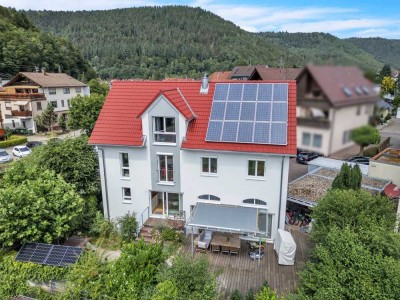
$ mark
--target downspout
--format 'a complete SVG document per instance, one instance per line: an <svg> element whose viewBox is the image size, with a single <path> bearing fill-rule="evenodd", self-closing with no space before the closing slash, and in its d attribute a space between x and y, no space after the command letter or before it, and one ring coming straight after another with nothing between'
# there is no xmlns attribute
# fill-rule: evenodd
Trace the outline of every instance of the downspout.
<svg viewBox="0 0 400 300"><path fill-rule="evenodd" d="M99 148L100 152L101 150L102 156L103 173L104 181L105 190L105 194L106 202L105 200L106 205L107 215L108 220L110 220L110 213L109 206L108 188L107 184L106 169L104 154L104 150L103 148Z"/></svg>
<svg viewBox="0 0 400 300"><path fill-rule="evenodd" d="M283 180L283 176L284 162L284 157L282 157L281 166L281 172L280 189L279 205L278 222L278 229L280 225L281 212L282 198L283 183L282 185ZM272 237L272 232L271 234L271 239Z"/></svg>
<svg viewBox="0 0 400 300"><path fill-rule="evenodd" d="M330 134L330 138L328 152L327 156L329 156L333 153L331 153L332 147L333 131L333 130L335 119L336 110L333 110L333 114L332 121L330 124L330 131L329 129Z"/></svg>

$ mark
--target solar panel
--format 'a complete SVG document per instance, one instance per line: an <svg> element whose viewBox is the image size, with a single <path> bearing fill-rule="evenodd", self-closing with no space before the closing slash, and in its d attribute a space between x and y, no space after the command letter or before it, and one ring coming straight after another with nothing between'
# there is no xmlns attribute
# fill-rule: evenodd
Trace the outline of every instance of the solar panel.
<svg viewBox="0 0 400 300"><path fill-rule="evenodd" d="M49 265L54 266L67 266L76 263L82 253L82 248L70 246L55 245L38 243L25 243L20 250L15 258L16 261L23 262L31 262L39 264Z"/></svg>
<svg viewBox="0 0 400 300"><path fill-rule="evenodd" d="M223 84L216 84L206 139L207 141L249 143L287 145L288 98L288 83L225 83Z"/></svg>

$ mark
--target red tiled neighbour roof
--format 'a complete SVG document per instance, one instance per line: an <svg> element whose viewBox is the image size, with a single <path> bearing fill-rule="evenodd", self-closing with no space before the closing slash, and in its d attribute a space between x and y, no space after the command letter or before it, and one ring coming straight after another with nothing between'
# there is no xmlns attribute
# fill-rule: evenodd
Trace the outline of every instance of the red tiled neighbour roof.
<svg viewBox="0 0 400 300"><path fill-rule="evenodd" d="M138 114L138 117L140 117L154 102L161 95L163 95L180 113L184 116L187 121L196 117L192 109L181 92L180 92L179 88L175 88L175 89L160 91L153 100L154 101L149 102L147 106L145 106L143 110Z"/></svg>
<svg viewBox="0 0 400 300"><path fill-rule="evenodd" d="M215 72L210 75L209 78L210 81L219 81L230 80L231 78L231 71L221 71L219 72Z"/></svg>
<svg viewBox="0 0 400 300"><path fill-rule="evenodd" d="M365 103L373 103L378 101L378 95L374 89L374 84L365 78L361 70L356 67L327 65L323 66L307 65L297 77L298 81L307 71L317 83L331 104L335 107ZM367 87L369 93L365 94L363 90L361 94L357 93L356 88L362 88L363 86ZM351 92L351 96L346 95L343 88L349 88Z"/></svg>
<svg viewBox="0 0 400 300"><path fill-rule="evenodd" d="M218 142L206 142L206 136L216 82L210 82L208 94L200 94L201 81L185 82L179 81L175 82L169 81L114 81L98 119L89 141L90 144L105 145L120 145L141 147L143 143L142 120L136 116L145 111L161 92L170 100L175 102L174 106L184 103L179 99L187 100L187 107L191 108L196 117L190 121L185 140L182 144L182 149L220 151L254 152L292 155L296 154L296 81L268 81L268 83L280 83L284 82L289 84L289 99L287 145L253 144ZM245 84L258 84L266 81L258 81L256 82L239 82ZM185 117L188 112L181 108ZM180 97L177 92L184 95Z"/></svg>

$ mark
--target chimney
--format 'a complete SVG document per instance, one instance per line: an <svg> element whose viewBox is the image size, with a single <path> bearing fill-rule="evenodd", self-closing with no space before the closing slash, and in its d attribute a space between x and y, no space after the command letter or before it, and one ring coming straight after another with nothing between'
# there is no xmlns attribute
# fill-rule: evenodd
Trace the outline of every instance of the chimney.
<svg viewBox="0 0 400 300"><path fill-rule="evenodd" d="M209 84L209 80L206 74L203 75L205 76L201 79L201 83L200 94L208 94Z"/></svg>
<svg viewBox="0 0 400 300"><path fill-rule="evenodd" d="M45 70L45 69L43 66L41 69L42 75L46 75Z"/></svg>

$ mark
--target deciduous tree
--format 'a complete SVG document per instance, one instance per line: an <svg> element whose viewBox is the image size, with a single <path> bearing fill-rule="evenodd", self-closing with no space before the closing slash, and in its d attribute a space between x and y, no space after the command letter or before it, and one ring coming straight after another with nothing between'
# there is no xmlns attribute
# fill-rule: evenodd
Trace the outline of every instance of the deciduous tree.
<svg viewBox="0 0 400 300"><path fill-rule="evenodd" d="M375 128L369 125L365 125L355 129L351 131L351 135L350 136L353 141L360 146L360 155L363 155L363 148L371 144L378 144L380 141L380 135L379 131Z"/></svg>
<svg viewBox="0 0 400 300"><path fill-rule="evenodd" d="M61 176L57 175L52 171L43 169L29 164L26 160L20 160L11 167L7 169L1 183L0 196L0 246L10 246L16 243L33 242L40 242L51 243L65 237L77 227L77 221L80 214L82 212L83 202L82 198L76 193L73 185L66 182Z"/></svg>
<svg viewBox="0 0 400 300"><path fill-rule="evenodd" d="M92 94L89 96L78 96L70 100L70 110L69 114L68 123L69 128L75 130L79 129L84 130L87 135L90 136L92 132L105 100L105 96L98 94Z"/></svg>
<svg viewBox="0 0 400 300"><path fill-rule="evenodd" d="M48 103L46 109L37 117L36 118L37 125L42 127L47 128L48 131L52 131L53 127L53 126L57 121L57 116L54 112L54 106L50 103Z"/></svg>
<svg viewBox="0 0 400 300"><path fill-rule="evenodd" d="M395 80L391 77L384 77L381 83L381 91L383 95L388 94L394 94L395 88L396 88L396 84Z"/></svg>

